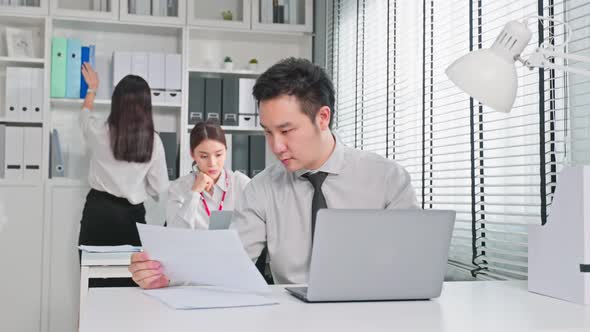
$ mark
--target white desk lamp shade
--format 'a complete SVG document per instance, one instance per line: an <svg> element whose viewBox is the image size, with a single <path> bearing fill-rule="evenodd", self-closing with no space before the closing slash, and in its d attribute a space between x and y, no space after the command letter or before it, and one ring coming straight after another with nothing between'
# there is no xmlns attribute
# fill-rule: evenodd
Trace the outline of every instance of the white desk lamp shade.
<svg viewBox="0 0 590 332"><path fill-rule="evenodd" d="M497 111L506 112L510 111L515 100L518 85L515 64L515 60L521 53L531 39L532 34L525 24L515 21L510 21L504 28L494 43L491 48L474 51L467 54L454 61L445 71L450 80L459 88L483 104Z"/></svg>

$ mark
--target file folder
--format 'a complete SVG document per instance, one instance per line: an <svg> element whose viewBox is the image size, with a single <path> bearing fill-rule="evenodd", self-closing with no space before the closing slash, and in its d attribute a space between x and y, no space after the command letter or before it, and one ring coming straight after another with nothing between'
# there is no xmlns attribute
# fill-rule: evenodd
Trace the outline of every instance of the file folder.
<svg viewBox="0 0 590 332"><path fill-rule="evenodd" d="M95 45L86 46L82 47L81 52L81 63L83 64L87 62L91 65L94 70L97 71L96 63L95 58ZM80 72L80 98L85 99L88 87L84 78ZM99 75L99 80L100 78L102 82L103 77Z"/></svg>
<svg viewBox="0 0 590 332"><path fill-rule="evenodd" d="M5 117L10 120L14 120L19 119L21 113L18 108L19 102L19 94L18 92L20 88L19 77L19 68L13 67L7 67L6 70L5 100Z"/></svg>
<svg viewBox="0 0 590 332"><path fill-rule="evenodd" d="M6 138L4 146L5 148L5 160L4 167L5 179L22 180L23 178L23 140L24 132L23 127L10 126L6 126L5 132Z"/></svg>
<svg viewBox="0 0 590 332"><path fill-rule="evenodd" d="M97 93L97 99L111 99L113 90L113 78L112 57L108 56L95 57L96 71L98 75L100 80L100 84Z"/></svg>
<svg viewBox="0 0 590 332"><path fill-rule="evenodd" d="M42 146L42 127L24 127L24 179L29 180L35 179L36 180L41 178L41 168Z"/></svg>
<svg viewBox="0 0 590 332"><path fill-rule="evenodd" d="M132 53L131 60L131 74L141 77L149 84L148 69L148 55L145 53Z"/></svg>
<svg viewBox="0 0 590 332"><path fill-rule="evenodd" d="M222 125L227 126L238 126L239 124L238 110L239 104L239 82L237 78L224 78L222 82Z"/></svg>
<svg viewBox="0 0 590 332"><path fill-rule="evenodd" d="M32 82L31 87L32 88L31 95L31 120L39 122L42 122L43 117L44 99L44 70L39 68L33 68L31 74L31 78Z"/></svg>
<svg viewBox="0 0 590 332"><path fill-rule="evenodd" d="M250 173L249 176L253 177L264 170L265 166L265 154L266 146L265 137L261 135L253 135L249 137L249 151L250 155L249 166Z"/></svg>
<svg viewBox="0 0 590 332"><path fill-rule="evenodd" d="M206 120L214 120L221 124L221 117L222 87L222 83L221 79L217 78L205 78L205 106Z"/></svg>
<svg viewBox="0 0 590 332"><path fill-rule="evenodd" d="M19 89L18 90L18 110L21 114L17 117L22 120L32 120L32 88L31 90L32 82L32 68L17 68L17 77Z"/></svg>
<svg viewBox="0 0 590 332"><path fill-rule="evenodd" d="M246 175L250 174L249 169L249 142L248 135L242 134L232 134L232 170L241 172Z"/></svg>
<svg viewBox="0 0 590 332"><path fill-rule="evenodd" d="M126 76L131 73L131 59L132 55L128 52L113 52L113 87L116 87L120 80Z"/></svg>
<svg viewBox="0 0 590 332"><path fill-rule="evenodd" d="M66 83L66 98L74 98L78 99L80 95L80 86L81 64L81 44L80 40L73 38L67 40L67 55L66 68L67 72Z"/></svg>
<svg viewBox="0 0 590 332"><path fill-rule="evenodd" d="M178 153L177 134L174 132L160 132L159 134L164 147L168 174L169 180L174 180L178 178Z"/></svg>
<svg viewBox="0 0 590 332"><path fill-rule="evenodd" d="M160 90L164 90L166 87L166 79L165 72L166 58L165 54L161 53L148 53L148 83L151 89Z"/></svg>
<svg viewBox="0 0 590 332"><path fill-rule="evenodd" d="M64 98L66 94L66 66L67 44L67 38L55 37L52 40L51 72L51 85L50 89L51 93L51 97L56 98Z"/></svg>
<svg viewBox="0 0 590 332"><path fill-rule="evenodd" d="M252 94L252 91L255 83L255 79L250 79L240 78L239 81L239 111L238 109L239 114L252 114L252 115L256 113L256 102Z"/></svg>
<svg viewBox="0 0 590 332"><path fill-rule="evenodd" d="M1 145L0 146L0 179L4 178L5 168L5 145L7 144L3 144ZM6 142L6 125L2 124L0 124L0 142Z"/></svg>
<svg viewBox="0 0 590 332"><path fill-rule="evenodd" d="M165 66L165 76L166 80L165 82L167 90L181 90L181 79L182 63L182 59L180 54L165 54L166 61Z"/></svg>
<svg viewBox="0 0 590 332"><path fill-rule="evenodd" d="M50 169L49 174L51 178L58 177L65 177L65 171L61 146L57 129L54 129L51 134L50 139Z"/></svg>
<svg viewBox="0 0 590 332"><path fill-rule="evenodd" d="M188 124L194 125L195 124L204 121L205 95L205 79L202 77L189 77L189 88L188 103L189 107L188 112Z"/></svg>

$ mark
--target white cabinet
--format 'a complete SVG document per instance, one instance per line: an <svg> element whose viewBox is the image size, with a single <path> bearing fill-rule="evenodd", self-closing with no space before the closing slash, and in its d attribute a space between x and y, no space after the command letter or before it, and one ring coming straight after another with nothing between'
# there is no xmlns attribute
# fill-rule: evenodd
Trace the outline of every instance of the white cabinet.
<svg viewBox="0 0 590 332"><path fill-rule="evenodd" d="M218 0L216 1L188 1L187 16L187 23L190 25L208 27L220 27L229 28L250 29L251 21L251 0Z"/></svg>
<svg viewBox="0 0 590 332"><path fill-rule="evenodd" d="M160 24L183 25L186 23L186 10L187 0L120 0L120 17L121 21L136 22L140 22L154 24Z"/></svg>
<svg viewBox="0 0 590 332"><path fill-rule="evenodd" d="M47 229L45 236L46 245L47 273L46 279L47 313L47 332L77 332L77 325L79 305L79 291L80 277L79 260L77 246L80 222L85 201L89 188L85 186L64 184L52 180L46 187L46 210L45 214Z"/></svg>
<svg viewBox="0 0 590 332"><path fill-rule="evenodd" d="M48 11L48 0L31 0L27 1L21 0L4 0L0 2L0 12L5 13L28 15L47 15Z"/></svg>
<svg viewBox="0 0 590 332"><path fill-rule="evenodd" d="M252 21L252 30L279 32L277 31L290 32L313 32L313 0L253 0Z"/></svg>
<svg viewBox="0 0 590 332"><path fill-rule="evenodd" d="M0 204L2 204L0 220L0 258L2 272L0 275L0 331L10 331L35 332L39 331L41 313L42 257L42 245L43 223L42 219L43 195L42 186L30 186L21 185L17 186L0 186Z"/></svg>
<svg viewBox="0 0 590 332"><path fill-rule="evenodd" d="M117 20L119 17L119 0L51 0L51 11L52 15L58 16L81 17L86 18L90 16L95 19Z"/></svg>

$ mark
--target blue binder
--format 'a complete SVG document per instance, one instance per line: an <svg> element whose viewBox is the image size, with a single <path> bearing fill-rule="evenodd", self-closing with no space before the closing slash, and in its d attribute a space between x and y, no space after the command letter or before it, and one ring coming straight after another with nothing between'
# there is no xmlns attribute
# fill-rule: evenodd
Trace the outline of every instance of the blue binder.
<svg viewBox="0 0 590 332"><path fill-rule="evenodd" d="M85 46L84 45L81 49L81 64L87 62L91 65L94 70L96 70L95 61L95 45L91 45L87 47ZM80 72L80 98L85 98L88 87L86 83L82 74Z"/></svg>
<svg viewBox="0 0 590 332"><path fill-rule="evenodd" d="M80 98L80 85L81 63L81 44L80 40L76 39L68 39L67 44L67 52L66 75L66 98Z"/></svg>

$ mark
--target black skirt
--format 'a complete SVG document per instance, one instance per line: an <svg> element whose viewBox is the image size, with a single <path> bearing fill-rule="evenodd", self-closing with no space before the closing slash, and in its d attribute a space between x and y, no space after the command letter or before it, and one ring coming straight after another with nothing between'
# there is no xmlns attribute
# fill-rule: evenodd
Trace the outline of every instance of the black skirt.
<svg viewBox="0 0 590 332"><path fill-rule="evenodd" d="M135 205L131 204L128 200L114 196L108 193L91 189L87 196L86 202L83 210L78 245L123 245L127 244L135 246L142 246L137 229L136 223L146 223L145 218L145 209L143 203ZM102 287L133 286L135 285L130 278L114 278L110 279L91 279L89 283L89 287Z"/></svg>

